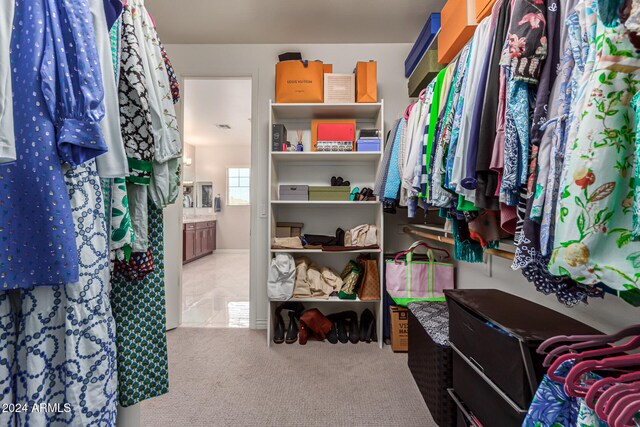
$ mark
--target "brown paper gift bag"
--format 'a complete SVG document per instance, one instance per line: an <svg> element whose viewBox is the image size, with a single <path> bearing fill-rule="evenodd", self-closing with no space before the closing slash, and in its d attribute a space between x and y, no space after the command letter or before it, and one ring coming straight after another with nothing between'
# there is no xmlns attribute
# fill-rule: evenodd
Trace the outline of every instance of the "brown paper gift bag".
<svg viewBox="0 0 640 427"><path fill-rule="evenodd" d="M306 61L292 60L290 61L283 61L276 64L276 103L324 103L324 67L322 61Z"/></svg>
<svg viewBox="0 0 640 427"><path fill-rule="evenodd" d="M363 278L357 293L360 300L381 300L380 285L377 260L370 260L364 259L359 261L364 273Z"/></svg>
<svg viewBox="0 0 640 427"><path fill-rule="evenodd" d="M377 61L370 61L368 62L358 62L356 66L356 103L373 103L377 102Z"/></svg>

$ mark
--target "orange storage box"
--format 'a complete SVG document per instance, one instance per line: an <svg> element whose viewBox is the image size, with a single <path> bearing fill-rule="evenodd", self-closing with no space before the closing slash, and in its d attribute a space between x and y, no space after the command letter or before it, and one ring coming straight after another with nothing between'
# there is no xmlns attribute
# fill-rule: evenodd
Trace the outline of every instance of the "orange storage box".
<svg viewBox="0 0 640 427"><path fill-rule="evenodd" d="M497 0L476 0L475 11L476 9L476 23L480 23L483 19L491 14L493 6Z"/></svg>
<svg viewBox="0 0 640 427"><path fill-rule="evenodd" d="M441 12L441 28L438 37L438 62L442 64L446 64L452 61L474 34L476 26L476 0L448 0Z"/></svg>

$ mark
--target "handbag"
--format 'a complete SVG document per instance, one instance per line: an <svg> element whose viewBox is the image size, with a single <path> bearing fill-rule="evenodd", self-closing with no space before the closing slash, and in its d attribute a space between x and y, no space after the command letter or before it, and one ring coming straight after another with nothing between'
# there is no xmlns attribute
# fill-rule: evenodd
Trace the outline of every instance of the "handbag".
<svg viewBox="0 0 640 427"><path fill-rule="evenodd" d="M377 64L374 60L368 62L358 62L356 66L355 76L356 82L356 103L377 103Z"/></svg>
<svg viewBox="0 0 640 427"><path fill-rule="evenodd" d="M276 83L275 90L277 103L324 103L324 67L322 61L312 61L290 60L280 62L276 64Z"/></svg>
<svg viewBox="0 0 640 427"><path fill-rule="evenodd" d="M404 306L411 302L420 301L445 301L444 290L449 289L454 289L454 264L435 262L433 250L444 251L449 258L449 253L443 249L433 248L421 241L416 241L408 250L398 253L393 260L386 260L385 282L387 291L397 305ZM425 247L427 251L427 260L414 260L414 251L419 247Z"/></svg>
<svg viewBox="0 0 640 427"><path fill-rule="evenodd" d="M363 259L359 261L363 272L363 278L358 290L358 296L360 300L381 300L380 284L377 259Z"/></svg>
<svg viewBox="0 0 640 427"><path fill-rule="evenodd" d="M267 292L269 299L274 300L286 300L292 297L294 287L294 283L296 275L296 266L293 257L287 253L279 253L272 259L268 275Z"/></svg>

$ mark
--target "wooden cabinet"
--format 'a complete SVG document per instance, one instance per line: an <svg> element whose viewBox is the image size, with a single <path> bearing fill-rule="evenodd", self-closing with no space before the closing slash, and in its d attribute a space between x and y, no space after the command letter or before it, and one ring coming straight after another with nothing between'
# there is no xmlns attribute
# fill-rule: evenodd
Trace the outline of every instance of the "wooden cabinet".
<svg viewBox="0 0 640 427"><path fill-rule="evenodd" d="M476 0L448 0L441 12L441 28L438 37L438 61L442 64L446 64L452 61L474 34L477 25L476 18ZM491 0L484 0L485 3Z"/></svg>
<svg viewBox="0 0 640 427"><path fill-rule="evenodd" d="M191 260L195 258L196 250L196 237L195 224L185 224L184 228L183 247L183 261Z"/></svg>
<svg viewBox="0 0 640 427"><path fill-rule="evenodd" d="M216 248L216 221L207 221L203 222L191 223L184 224L183 235L183 264L190 262L204 256L211 254Z"/></svg>

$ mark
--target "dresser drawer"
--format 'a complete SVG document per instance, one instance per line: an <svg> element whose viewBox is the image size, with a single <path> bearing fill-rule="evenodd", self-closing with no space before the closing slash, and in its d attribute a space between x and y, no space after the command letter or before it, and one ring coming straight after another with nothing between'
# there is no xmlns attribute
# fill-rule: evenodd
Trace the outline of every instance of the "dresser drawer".
<svg viewBox="0 0 640 427"><path fill-rule="evenodd" d="M474 416L479 420L483 427L510 427L521 426L526 415L526 409L528 405L523 408L506 399L478 374L468 361L464 360L454 349L453 358L453 388L455 393Z"/></svg>
<svg viewBox="0 0 640 427"><path fill-rule="evenodd" d="M449 300L450 330L450 342L461 352L493 382L521 407L527 407L532 397L521 352L520 341L495 327L489 326L487 321L476 316L454 301Z"/></svg>
<svg viewBox="0 0 640 427"><path fill-rule="evenodd" d="M196 229L200 230L202 229L206 229L214 227L214 221L203 221L205 222L200 222L196 223Z"/></svg>
<svg viewBox="0 0 640 427"><path fill-rule="evenodd" d="M546 370L542 365L543 356L536 353L536 348L546 339L560 335L594 335L600 332L576 320L548 308L508 293L491 289L459 289L445 291L449 308L450 328L450 342L484 375L520 407L527 408Z"/></svg>

